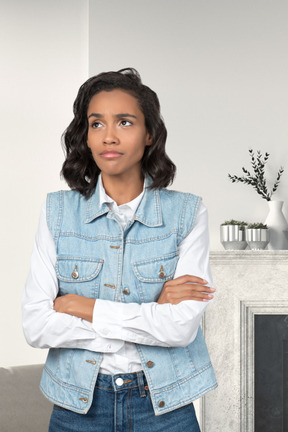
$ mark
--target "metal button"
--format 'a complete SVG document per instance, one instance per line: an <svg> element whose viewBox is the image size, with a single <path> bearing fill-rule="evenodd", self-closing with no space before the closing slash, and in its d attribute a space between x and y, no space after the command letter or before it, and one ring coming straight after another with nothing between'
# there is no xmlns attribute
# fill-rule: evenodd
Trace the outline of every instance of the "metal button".
<svg viewBox="0 0 288 432"><path fill-rule="evenodd" d="M116 385L118 386L122 386L124 382L125 381L121 378L117 378L115 381Z"/></svg>
<svg viewBox="0 0 288 432"><path fill-rule="evenodd" d="M154 366L154 362L152 361L148 361L146 364L146 365L148 368L152 368Z"/></svg>
<svg viewBox="0 0 288 432"><path fill-rule="evenodd" d="M86 398L79 398L79 400L85 402L83 403L88 403L88 399Z"/></svg>
<svg viewBox="0 0 288 432"><path fill-rule="evenodd" d="M166 276L166 272L165 274L162 264L158 275L160 279L164 279Z"/></svg>
<svg viewBox="0 0 288 432"><path fill-rule="evenodd" d="M75 267L74 271L73 271L71 276L72 276L73 279L78 279L79 275L77 268L77 265L75 265Z"/></svg>
<svg viewBox="0 0 288 432"><path fill-rule="evenodd" d="M128 288L124 288L123 291L123 292L125 295L129 295L130 294L130 290Z"/></svg>
<svg viewBox="0 0 288 432"><path fill-rule="evenodd" d="M158 404L158 405L160 408L164 407L165 403L164 401L160 401Z"/></svg>

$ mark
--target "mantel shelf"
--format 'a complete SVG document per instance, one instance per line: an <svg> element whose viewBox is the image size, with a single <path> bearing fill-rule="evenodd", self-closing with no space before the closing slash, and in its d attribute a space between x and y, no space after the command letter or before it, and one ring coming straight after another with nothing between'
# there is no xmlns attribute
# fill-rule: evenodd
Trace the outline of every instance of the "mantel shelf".
<svg viewBox="0 0 288 432"><path fill-rule="evenodd" d="M212 265L223 264L238 264L244 261L246 264L253 263L264 264L268 262L288 263L288 250L274 250L276 251L268 250L226 250L222 251L210 251L210 260Z"/></svg>

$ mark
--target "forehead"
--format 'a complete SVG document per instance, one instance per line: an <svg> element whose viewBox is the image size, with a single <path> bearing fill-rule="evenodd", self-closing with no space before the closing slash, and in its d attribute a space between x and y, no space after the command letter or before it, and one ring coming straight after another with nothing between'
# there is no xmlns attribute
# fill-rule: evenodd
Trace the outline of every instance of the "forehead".
<svg viewBox="0 0 288 432"><path fill-rule="evenodd" d="M103 112L128 112L132 111L137 112L141 112L138 101L132 94L127 91L120 89L114 89L116 90L106 91L104 90L94 95L91 99L89 104L87 114L91 113L92 111Z"/></svg>

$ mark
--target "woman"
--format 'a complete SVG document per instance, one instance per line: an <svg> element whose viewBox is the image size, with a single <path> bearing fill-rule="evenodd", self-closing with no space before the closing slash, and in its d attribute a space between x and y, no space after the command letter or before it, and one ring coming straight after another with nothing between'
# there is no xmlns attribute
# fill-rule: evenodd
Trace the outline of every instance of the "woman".
<svg viewBox="0 0 288 432"><path fill-rule="evenodd" d="M117 72L103 73L89 79L81 87L74 104L74 118L64 134L66 158L61 172L72 190L48 194L46 205L42 210L23 299L23 327L28 343L36 347L50 349L41 380L41 391L54 404L49 431L136 431L199 431L192 401L216 387L216 381L199 324L209 300L213 297L210 276L206 209L196 195L167 190L175 175L175 166L165 153L166 129L160 114L160 106L156 93L142 83L138 72L133 69L124 69Z"/></svg>

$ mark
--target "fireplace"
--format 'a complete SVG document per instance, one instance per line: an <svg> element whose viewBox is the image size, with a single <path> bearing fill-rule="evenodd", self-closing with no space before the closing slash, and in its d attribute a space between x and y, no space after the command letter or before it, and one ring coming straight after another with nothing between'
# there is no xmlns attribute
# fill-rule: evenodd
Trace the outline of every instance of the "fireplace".
<svg viewBox="0 0 288 432"><path fill-rule="evenodd" d="M286 338L283 343L283 431L287 431L288 429L288 341Z"/></svg>
<svg viewBox="0 0 288 432"><path fill-rule="evenodd" d="M241 304L242 320L242 339L245 344L241 357L242 368L241 375L242 379L241 408L242 413L241 418L242 425L241 432L288 432L287 423L287 413L284 409L285 381L284 376L288 367L285 353L288 331L288 302L281 305L277 302L267 301L259 303L254 301ZM263 333L267 330L266 339ZM284 310L287 315L283 314Z"/></svg>
<svg viewBox="0 0 288 432"><path fill-rule="evenodd" d="M254 415L255 432L288 431L286 396L287 387L284 379L288 366L288 315L255 315L254 318Z"/></svg>
<svg viewBox="0 0 288 432"><path fill-rule="evenodd" d="M218 388L204 397L201 403L201 432L288 432L288 258L288 251L226 251L211 253L211 264L216 292L214 303L207 310L202 326L218 381ZM265 333L271 326L272 334L266 337L268 343L261 341L261 331ZM271 394L266 397L263 392L264 384L269 383ZM267 355L267 345L270 350L268 364L263 363L263 356ZM276 360L274 378L268 376ZM269 345L269 338L273 338L273 343Z"/></svg>

